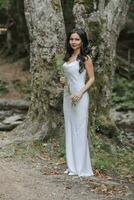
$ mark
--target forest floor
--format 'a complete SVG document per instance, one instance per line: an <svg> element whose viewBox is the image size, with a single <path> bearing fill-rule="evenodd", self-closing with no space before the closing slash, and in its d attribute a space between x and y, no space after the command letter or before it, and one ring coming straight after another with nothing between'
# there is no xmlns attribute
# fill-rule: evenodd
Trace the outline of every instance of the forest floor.
<svg viewBox="0 0 134 200"><path fill-rule="evenodd" d="M3 99L21 99L26 98L26 94L30 91L30 83L31 75L29 71L25 69L24 63L24 59L20 59L15 62L12 61L11 63L10 59L12 58L8 57L9 61L6 60L2 58L0 58L0 98Z"/></svg>
<svg viewBox="0 0 134 200"><path fill-rule="evenodd" d="M43 143L35 143L31 144L27 143L17 144L13 144L1 147L0 148L0 200L106 200L104 199L113 200L131 200L134 198L132 192L133 188L132 183L132 176L124 178L107 176L103 174L96 170L94 170L95 176L87 178L82 178L75 176L69 176L64 173L66 166L64 157L59 157L58 153L56 153L56 147L58 149L58 145L54 140L53 142ZM23 70L23 66L17 62L16 64L4 62L3 60L0 60L0 77L2 77L3 82L6 82L8 86L8 92L4 93L0 98L12 99L16 99L25 98L23 90L22 91L18 90L14 87L14 83L16 80L18 84L20 80L23 83L30 79L30 74ZM3 141L7 133L3 132L0 132L0 140Z"/></svg>
<svg viewBox="0 0 134 200"><path fill-rule="evenodd" d="M34 143L33 145L24 143L24 144L11 145L7 147L1 148L0 157L0 200L68 200L106 200L104 199L113 200L133 200L132 189L132 182L130 182L126 179L117 178L113 178L100 173L96 170L94 170L95 176L89 177L88 178L73 176L69 176L63 173L66 168L64 157L60 158L52 151L54 143L49 143L45 144L41 143Z"/></svg>

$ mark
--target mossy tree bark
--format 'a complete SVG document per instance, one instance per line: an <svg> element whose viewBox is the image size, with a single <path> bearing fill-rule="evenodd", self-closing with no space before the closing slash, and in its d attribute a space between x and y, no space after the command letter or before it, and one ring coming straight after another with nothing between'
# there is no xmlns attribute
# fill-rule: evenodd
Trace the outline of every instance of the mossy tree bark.
<svg viewBox="0 0 134 200"><path fill-rule="evenodd" d="M118 130L116 126L109 116L109 112L111 104L112 82L114 74L115 69L115 65L114 60L116 53L116 45L119 34L125 23L126 18L129 5L129 0L109 0L105 1L99 0L75 0L74 3L73 13L75 18L75 22L78 27L83 27L87 31L92 48L93 52L94 63L95 69L95 75L96 79L95 82L94 87L91 88L91 96L92 96L90 113L90 118L92 126L91 127L91 131L94 133L95 123L102 133L109 135L107 136L112 136L116 135Z"/></svg>
<svg viewBox="0 0 134 200"><path fill-rule="evenodd" d="M38 139L40 138L42 139L47 138L49 133L50 135L58 131L59 132L60 128L63 127L62 100L62 95L63 89L59 85L58 69L62 64L58 63L63 54L65 43L65 30L62 10L60 0L55 0L51 1L47 0L25 0L25 14L29 31L30 41L30 59L32 79L31 88L32 86L31 103L27 118L23 124L17 128L15 132L19 132L19 136L28 136L29 138L34 137Z"/></svg>

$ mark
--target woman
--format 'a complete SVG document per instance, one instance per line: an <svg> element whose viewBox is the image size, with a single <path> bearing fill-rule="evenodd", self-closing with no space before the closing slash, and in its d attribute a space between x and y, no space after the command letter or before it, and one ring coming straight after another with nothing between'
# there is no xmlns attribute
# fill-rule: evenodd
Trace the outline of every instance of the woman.
<svg viewBox="0 0 134 200"><path fill-rule="evenodd" d="M92 61L89 55L90 51L88 45L88 41L87 36L84 30L80 29L73 29L67 38L67 44L65 58L64 57L65 62L63 66L66 81L61 78L60 81L64 85L64 98L63 105L65 125L65 129L66 153L67 163L68 169L64 172L69 175L88 176L93 175L90 158L88 144L87 134L88 122L88 118L89 98L87 90L90 88L94 81L94 73ZM86 75L89 78L86 82Z"/></svg>

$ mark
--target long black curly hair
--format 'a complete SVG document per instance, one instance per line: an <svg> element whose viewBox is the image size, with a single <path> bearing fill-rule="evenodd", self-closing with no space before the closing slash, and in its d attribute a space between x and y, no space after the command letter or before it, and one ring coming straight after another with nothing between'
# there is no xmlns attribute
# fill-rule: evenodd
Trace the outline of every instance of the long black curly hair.
<svg viewBox="0 0 134 200"><path fill-rule="evenodd" d="M73 33L77 33L81 39L82 41L82 45L80 49L80 53L77 57L76 59L79 60L79 67L80 65L79 71L80 73L83 72L84 68L85 68L85 64L84 63L86 59L87 56L90 55L91 51L91 48L89 47L89 43L86 32L83 29L75 28L68 34L66 42L66 51L64 59L65 62L67 62L72 55L73 54L73 50L70 45L69 40L70 42L70 37Z"/></svg>

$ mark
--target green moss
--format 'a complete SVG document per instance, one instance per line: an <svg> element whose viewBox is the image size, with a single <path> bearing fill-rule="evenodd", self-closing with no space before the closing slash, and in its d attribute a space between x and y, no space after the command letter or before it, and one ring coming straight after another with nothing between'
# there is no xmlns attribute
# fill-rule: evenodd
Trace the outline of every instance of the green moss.
<svg viewBox="0 0 134 200"><path fill-rule="evenodd" d="M61 10L61 5L59 0L53 0L52 2L52 6L55 11L58 12Z"/></svg>
<svg viewBox="0 0 134 200"><path fill-rule="evenodd" d="M91 102L90 111L92 114L90 118L92 129L94 126L95 125L96 127L96 130L101 128L101 132L105 134L110 137L111 137L115 136L118 132L118 130L114 122L112 122L109 116L109 111L111 104L111 99L109 95L109 99L108 97L106 104L103 104L103 98L105 102L105 93L107 93L107 90L111 91L111 85L112 79L110 83L109 77L111 77L112 69L110 63L109 66L104 66L102 72L96 72L95 76L96 80L94 85L95 86L90 89L91 95ZM94 122L96 117L96 125L95 124ZM101 124L101 127L97 127L100 126ZM92 131L93 133L93 130Z"/></svg>
<svg viewBox="0 0 134 200"><path fill-rule="evenodd" d="M63 70L62 66L64 61L63 60L63 54L56 54L56 55L53 59L53 63L56 73L57 71L59 75L62 74L63 74Z"/></svg>
<svg viewBox="0 0 134 200"><path fill-rule="evenodd" d="M97 10L98 9L99 1L100 0L82 0L81 2L84 4L87 12L90 13ZM107 6L110 0L105 0L105 8ZM93 5L96 4L96 6Z"/></svg>
<svg viewBox="0 0 134 200"><path fill-rule="evenodd" d="M90 22L88 23L89 37L91 41L92 41L95 46L98 46L103 41L101 35L102 31L102 27L103 25L99 22Z"/></svg>
<svg viewBox="0 0 134 200"><path fill-rule="evenodd" d="M1 78L0 79L0 96L4 95L4 94L8 93L8 83Z"/></svg>
<svg viewBox="0 0 134 200"><path fill-rule="evenodd" d="M93 12L94 7L93 2L93 0L85 0L84 3L85 7L87 12L89 13Z"/></svg>
<svg viewBox="0 0 134 200"><path fill-rule="evenodd" d="M97 117L96 115L96 131L98 131L103 134L111 138L116 138L114 139L118 141L118 136L120 132L120 131L117 127L115 123L109 116L109 109L103 111L103 108Z"/></svg>
<svg viewBox="0 0 134 200"><path fill-rule="evenodd" d="M97 10L98 6L99 0L97 0L94 2L94 0L83 0L83 2L82 2L85 6L86 11L89 13L94 12L92 11ZM96 3L96 7L95 9L94 4L95 3Z"/></svg>
<svg viewBox="0 0 134 200"><path fill-rule="evenodd" d="M112 98L112 102L113 106L116 105L125 109L125 108L132 109L134 108L134 89L133 91L134 80L129 80L125 78L118 75L116 75L114 80L113 89Z"/></svg>

